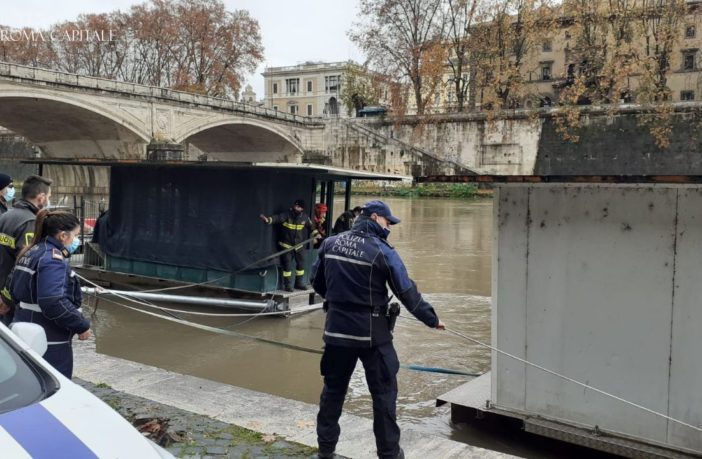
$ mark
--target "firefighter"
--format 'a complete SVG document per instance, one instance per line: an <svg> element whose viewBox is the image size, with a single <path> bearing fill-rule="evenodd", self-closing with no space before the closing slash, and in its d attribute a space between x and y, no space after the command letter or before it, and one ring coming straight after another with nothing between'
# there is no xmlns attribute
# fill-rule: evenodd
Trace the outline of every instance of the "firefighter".
<svg viewBox="0 0 702 459"><path fill-rule="evenodd" d="M17 263L11 275L10 284L10 291L17 306L13 322L29 322L41 325L45 329L48 346L43 358L69 379L72 377L73 365L72 338L76 334L82 341L90 337L90 323L80 311L82 298L79 281L69 264L68 257L80 246L80 225L76 216L68 212L52 212L48 210L41 210L37 215L34 241L20 252Z"/></svg>
<svg viewBox="0 0 702 459"><path fill-rule="evenodd" d="M312 220L314 227L318 232L319 238L315 240L314 247L315 249L319 247L323 239L327 236L325 227L327 214L328 209L326 204L322 203L315 204L314 213Z"/></svg>
<svg viewBox="0 0 702 459"><path fill-rule="evenodd" d="M351 230L328 238L323 242L312 270L313 289L325 299L326 320L323 338L325 347L320 366L324 382L317 419L319 458L333 458L340 432L339 419L351 376L358 360L362 361L373 402L374 427L378 458L403 458L404 454L399 444L400 431L396 421L397 375L399 363L392 341L392 333L395 319L399 313L399 304L389 304L387 285L409 311L427 326L441 330L445 328L432 307L420 294L396 251L387 241L391 226L401 221L391 214L390 208L383 201L370 201L365 205Z"/></svg>
<svg viewBox="0 0 702 459"><path fill-rule="evenodd" d="M294 258L296 266L294 288L301 290L308 290L303 280L305 274L304 265L304 248L302 242L318 234L318 233L308 215L304 212L305 204L304 200L298 198L288 211L268 217L261 213L259 217L265 224L281 224L281 230L278 243L280 249L292 249L280 256L283 269L283 277L284 289L289 292L294 290L291 284L292 272L292 262Z"/></svg>
<svg viewBox="0 0 702 459"><path fill-rule="evenodd" d="M14 265L20 250L31 243L34 236L34 230L36 215L39 210L48 207L51 194L51 188L52 180L40 176L32 175L24 180L21 191L21 198L15 202L12 208L0 216L0 316L5 325L11 322L14 309L13 302L7 284L7 278Z"/></svg>
<svg viewBox="0 0 702 459"><path fill-rule="evenodd" d="M0 215L4 214L11 206L11 202L13 199L15 194L15 190L12 178L8 175L0 172Z"/></svg>

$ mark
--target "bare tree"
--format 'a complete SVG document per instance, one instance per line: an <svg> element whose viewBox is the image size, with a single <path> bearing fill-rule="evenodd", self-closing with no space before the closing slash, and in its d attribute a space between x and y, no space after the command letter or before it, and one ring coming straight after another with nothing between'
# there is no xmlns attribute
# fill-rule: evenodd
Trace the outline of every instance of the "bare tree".
<svg viewBox="0 0 702 459"><path fill-rule="evenodd" d="M444 9L445 34L450 50L448 58L448 66L451 72L451 77L448 83L452 85L456 98L456 111L460 112L464 111L465 106L471 81L470 75L471 71L470 32L477 15L478 0L446 0L447 4Z"/></svg>
<svg viewBox="0 0 702 459"><path fill-rule="evenodd" d="M530 55L534 52L537 44L541 44L552 30L554 17L549 0L493 0L483 4L480 13L481 21L472 27L470 41L473 54L476 74L476 84L481 88L480 101L482 107L491 110L519 108L526 94L525 76L532 69L528 68Z"/></svg>
<svg viewBox="0 0 702 459"><path fill-rule="evenodd" d="M244 10L228 11L221 0L150 0L150 2L132 7L128 13L88 14L57 25L52 31L59 37L78 31L112 31L115 35L112 40L81 39L53 40L21 40L0 43L0 52L6 60L23 64L52 68L68 72L192 91L209 95L236 97L246 73L253 72L264 55L258 22ZM50 31L32 31L28 31L50 36Z"/></svg>
<svg viewBox="0 0 702 459"><path fill-rule="evenodd" d="M379 69L394 77L401 83L406 82L411 88L417 114L423 114L428 102L433 100L433 95L441 81L443 64L436 66L446 52L442 42L442 24L440 20L442 0L361 0L360 5L361 22L354 25L354 29L349 33L350 38L366 53L372 68Z"/></svg>

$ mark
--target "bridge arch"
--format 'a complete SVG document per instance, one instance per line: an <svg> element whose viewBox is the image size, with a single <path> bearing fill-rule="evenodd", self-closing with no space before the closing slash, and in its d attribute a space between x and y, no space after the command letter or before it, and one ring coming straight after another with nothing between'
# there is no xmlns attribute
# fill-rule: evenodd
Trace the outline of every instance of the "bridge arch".
<svg viewBox="0 0 702 459"><path fill-rule="evenodd" d="M137 119L133 121L128 119L133 116L127 113L117 113L101 104L86 102L80 98L62 92L25 87L8 89L0 87L0 125L26 138L31 142L41 147L45 154L50 157L133 158L143 158L146 144L151 140L147 122L140 126Z"/></svg>
<svg viewBox="0 0 702 459"><path fill-rule="evenodd" d="M235 161L265 162L270 161L294 161L294 157L303 153L301 142L292 129L285 129L272 123L267 123L263 120L232 117L225 117L207 120L194 126L190 126L183 131L176 140L180 143L193 145L213 159Z"/></svg>

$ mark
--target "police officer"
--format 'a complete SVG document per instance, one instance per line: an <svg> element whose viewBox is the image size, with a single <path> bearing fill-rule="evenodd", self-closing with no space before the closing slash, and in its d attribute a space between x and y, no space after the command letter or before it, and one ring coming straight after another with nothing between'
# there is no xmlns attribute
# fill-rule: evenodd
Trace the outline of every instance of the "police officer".
<svg viewBox="0 0 702 459"><path fill-rule="evenodd" d="M52 180L40 176L32 175L25 180L22 186L21 197L8 212L0 215L0 314L3 322L7 324L12 320L13 304L11 296L7 286L7 278L15 263L17 255L22 248L30 244L34 236L34 225L37 212L41 209L49 206Z"/></svg>
<svg viewBox="0 0 702 459"><path fill-rule="evenodd" d="M396 421L397 375L399 363L392 341L392 326L400 308L389 307L387 285L410 312L427 326L443 330L444 326L429 303L422 298L398 254L387 241L390 226L400 222L383 201L370 201L365 205L351 230L328 238L323 242L312 270L314 290L324 298L327 314L323 339L326 344L320 366L324 382L317 422L319 458L332 458L340 434L339 419L350 379L358 359L362 361L373 402L374 421L373 426L379 458L403 458L404 454L399 445L400 431Z"/></svg>
<svg viewBox="0 0 702 459"><path fill-rule="evenodd" d="M296 267L294 289L306 290L308 287L304 284L303 279L305 273L304 266L304 248L301 242L318 234L318 233L308 215L304 212L305 202L301 199L297 199L288 211L270 217L260 214L259 218L266 224L281 224L282 227L278 244L281 249L292 249L281 255L281 261L283 268L283 275L284 289L287 291L294 291L291 285L292 269L292 260L295 259Z"/></svg>
<svg viewBox="0 0 702 459"><path fill-rule="evenodd" d="M41 210L37 215L34 242L21 251L16 265L11 275L10 286L11 294L17 305L13 322L29 322L41 325L46 332L48 347L43 358L69 379L72 377L73 365L72 338L76 333L81 341L90 338L90 322L82 315L80 310L82 298L79 282L71 268L68 259L81 243L79 239L80 225L77 217L68 212Z"/></svg>
<svg viewBox="0 0 702 459"><path fill-rule="evenodd" d="M0 216L9 210L7 209L11 206L11 202L15 195L15 191L12 179L9 175L0 172Z"/></svg>

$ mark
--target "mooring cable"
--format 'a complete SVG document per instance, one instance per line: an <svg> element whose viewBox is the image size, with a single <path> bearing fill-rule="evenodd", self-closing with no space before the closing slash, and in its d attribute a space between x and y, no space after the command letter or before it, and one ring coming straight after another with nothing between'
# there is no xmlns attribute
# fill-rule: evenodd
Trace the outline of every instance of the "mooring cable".
<svg viewBox="0 0 702 459"><path fill-rule="evenodd" d="M630 401L595 387L558 373L554 371L514 355L454 330L447 328L444 330L449 333L516 360L520 362L538 369L552 375L585 388L601 394L654 415L664 418L672 422L679 424L697 431L702 432L702 428L698 427L656 411ZM422 325L413 318L399 316L404 319L415 322L418 325Z"/></svg>
<svg viewBox="0 0 702 459"><path fill-rule="evenodd" d="M229 329L224 329L196 323L192 322L171 314L171 317L166 316L134 307L106 298L100 298L104 301L141 313L168 321L195 328L211 332L235 337L251 339L257 341L290 349L319 355L323 354L323 350L306 347L232 331ZM435 367L428 367L412 364L410 365L400 365L401 368L415 371L474 377L479 376L479 374ZM114 294L115 296L139 305L159 309L165 309L158 306L142 302L130 297ZM280 313L260 313L256 314L245 314L237 316L253 316L243 322L245 323L259 316L276 314L280 316ZM77 274L77 276L86 282L91 284L98 288L103 288L87 279ZM243 323L233 325L236 326L242 325ZM169 309L171 312L176 310ZM231 317L236 315L227 315Z"/></svg>

